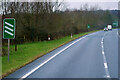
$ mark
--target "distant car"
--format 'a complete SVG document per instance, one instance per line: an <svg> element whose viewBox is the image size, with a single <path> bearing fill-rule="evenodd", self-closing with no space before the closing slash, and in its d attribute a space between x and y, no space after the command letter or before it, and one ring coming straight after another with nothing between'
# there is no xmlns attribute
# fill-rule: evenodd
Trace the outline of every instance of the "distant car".
<svg viewBox="0 0 120 80"><path fill-rule="evenodd" d="M112 30L112 25L109 25L107 26L108 30Z"/></svg>
<svg viewBox="0 0 120 80"><path fill-rule="evenodd" d="M108 28L106 27L105 26L104 31L108 31Z"/></svg>

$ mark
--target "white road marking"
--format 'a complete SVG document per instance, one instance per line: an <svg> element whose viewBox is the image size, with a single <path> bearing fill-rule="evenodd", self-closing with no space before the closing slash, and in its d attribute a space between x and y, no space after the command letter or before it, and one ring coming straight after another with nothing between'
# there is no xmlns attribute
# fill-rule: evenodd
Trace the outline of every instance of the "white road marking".
<svg viewBox="0 0 120 80"><path fill-rule="evenodd" d="M20 78L19 80L22 80L27 77L38 69L47 63L51 60L62 52L76 43L81 40L85 38L86 36L83 37L75 41L66 47L61 50L51 57L39 65L35 68L33 69L29 72Z"/></svg>
<svg viewBox="0 0 120 80"><path fill-rule="evenodd" d="M14 35L12 33L7 31L6 29L5 32L11 35L12 36Z"/></svg>
<svg viewBox="0 0 120 80"><path fill-rule="evenodd" d="M107 78L110 78L110 76L107 76Z"/></svg>
<svg viewBox="0 0 120 80"><path fill-rule="evenodd" d="M107 63L104 63L105 68L108 68Z"/></svg>
<svg viewBox="0 0 120 80"><path fill-rule="evenodd" d="M118 31L117 32L118 37L120 37L120 35Z"/></svg>
<svg viewBox="0 0 120 80"><path fill-rule="evenodd" d="M103 41L101 41L101 44L103 44Z"/></svg>
<svg viewBox="0 0 120 80"><path fill-rule="evenodd" d="M103 49L103 46L102 47Z"/></svg>
<svg viewBox="0 0 120 80"><path fill-rule="evenodd" d="M104 36L107 34L103 34L105 35L103 36L101 41L102 53L104 62L104 66L106 74L106 77L109 78L110 78L110 75L108 69L107 61L105 56L104 45Z"/></svg>
<svg viewBox="0 0 120 80"><path fill-rule="evenodd" d="M104 55L104 51L102 51L103 56Z"/></svg>
<svg viewBox="0 0 120 80"><path fill-rule="evenodd" d="M6 22L4 23L12 27L14 26L9 23Z"/></svg>

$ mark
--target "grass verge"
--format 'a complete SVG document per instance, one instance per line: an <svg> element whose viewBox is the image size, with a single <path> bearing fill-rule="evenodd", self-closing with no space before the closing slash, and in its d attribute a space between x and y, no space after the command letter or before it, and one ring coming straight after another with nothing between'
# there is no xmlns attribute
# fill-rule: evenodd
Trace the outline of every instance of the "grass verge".
<svg viewBox="0 0 120 80"><path fill-rule="evenodd" d="M15 45L11 45L10 48L10 60L8 63L8 58L7 56L3 56L2 59L2 77L4 77L18 69L33 61L38 58L44 55L57 48L71 41L87 34L92 33L97 31L90 31L92 32L87 32L74 35L72 39L70 38L72 37L68 36L55 40L40 42L29 43L23 44L18 45L18 49L15 53L14 46ZM4 48L6 48L5 46Z"/></svg>

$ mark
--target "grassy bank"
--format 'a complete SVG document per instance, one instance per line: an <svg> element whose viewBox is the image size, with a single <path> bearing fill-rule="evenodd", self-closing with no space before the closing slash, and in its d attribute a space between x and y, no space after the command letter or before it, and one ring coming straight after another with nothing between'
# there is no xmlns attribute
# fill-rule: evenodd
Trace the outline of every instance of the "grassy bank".
<svg viewBox="0 0 120 80"><path fill-rule="evenodd" d="M8 63L8 58L7 56L3 56L2 59L2 76L5 76L24 66L29 63L38 58L53 50L58 47L64 44L69 42L69 41L73 40L82 36L90 33L94 32L96 31L90 31L92 32L87 32L74 35L72 39L70 38L72 37L68 36L55 40L50 41L38 42L30 43L22 44L18 45L18 49L15 53L14 46L15 45L11 45L10 48L10 60ZM7 48L6 46L5 48Z"/></svg>

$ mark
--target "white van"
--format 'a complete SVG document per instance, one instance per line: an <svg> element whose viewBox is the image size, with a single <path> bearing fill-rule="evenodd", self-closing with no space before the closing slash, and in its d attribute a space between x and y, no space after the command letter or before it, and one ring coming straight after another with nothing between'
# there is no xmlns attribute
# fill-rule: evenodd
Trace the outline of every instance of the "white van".
<svg viewBox="0 0 120 80"><path fill-rule="evenodd" d="M112 25L109 25L107 26L108 30L112 30Z"/></svg>

